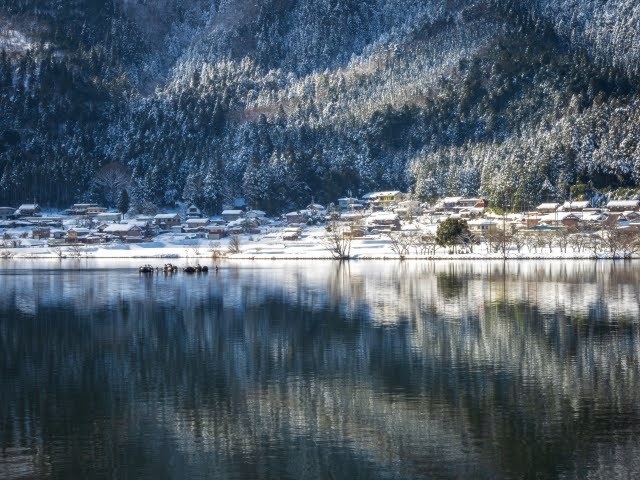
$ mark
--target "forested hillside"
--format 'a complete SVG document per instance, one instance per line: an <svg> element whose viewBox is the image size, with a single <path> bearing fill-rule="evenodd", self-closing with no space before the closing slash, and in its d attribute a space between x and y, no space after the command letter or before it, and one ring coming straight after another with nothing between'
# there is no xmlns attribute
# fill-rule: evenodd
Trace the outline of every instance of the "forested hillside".
<svg viewBox="0 0 640 480"><path fill-rule="evenodd" d="M3 0L0 11L0 205L36 200L42 204L63 207L83 199L115 204L114 183L130 191L133 209L147 212L180 200L193 201L213 213L232 197L245 196L253 207L275 212L311 201L328 202L350 191L355 195L379 188L409 189L424 200L447 194L484 194L497 203L526 206L540 201L566 198L572 185L581 184L581 189L637 188L640 183L640 108L640 7L630 0L595 1L397 0Z"/></svg>

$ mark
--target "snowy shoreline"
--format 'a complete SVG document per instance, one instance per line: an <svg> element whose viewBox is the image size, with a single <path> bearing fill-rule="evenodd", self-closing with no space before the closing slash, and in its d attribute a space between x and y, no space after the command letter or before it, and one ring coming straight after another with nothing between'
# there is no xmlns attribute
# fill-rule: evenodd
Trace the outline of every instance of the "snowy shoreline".
<svg viewBox="0 0 640 480"><path fill-rule="evenodd" d="M252 260L272 260L319 261L335 260L334 256L320 243L279 244L252 242L241 246L241 253L230 254L226 245L214 248L205 243L187 246L177 245L161 245L153 244L118 245L50 248L46 246L35 246L4 249L0 250L0 269L8 262L26 260L108 259L131 260L179 260L185 262ZM354 240L348 260L414 261L418 260L437 261L460 261L567 260L623 260L619 257L613 257L609 252L599 252L597 256L590 252L541 252L513 251L504 256L500 253L477 252L471 253L449 253L445 251L422 255L412 253L402 256L393 251L390 242L381 241L373 245ZM640 259L640 255L634 255L633 259Z"/></svg>

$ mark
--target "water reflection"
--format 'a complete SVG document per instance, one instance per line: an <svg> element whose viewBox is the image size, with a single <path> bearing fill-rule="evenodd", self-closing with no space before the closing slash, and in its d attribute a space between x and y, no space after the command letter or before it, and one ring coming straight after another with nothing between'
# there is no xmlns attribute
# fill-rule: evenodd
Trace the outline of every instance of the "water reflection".
<svg viewBox="0 0 640 480"><path fill-rule="evenodd" d="M440 477L513 478L540 476L636 476L640 471L638 456L640 375L640 264L628 262L554 262L505 263L435 262L267 263L225 264L216 276L143 276L125 265L80 264L69 270L23 264L0 272L0 415L0 478L45 477L67 478L81 476L227 478L436 478Z"/></svg>

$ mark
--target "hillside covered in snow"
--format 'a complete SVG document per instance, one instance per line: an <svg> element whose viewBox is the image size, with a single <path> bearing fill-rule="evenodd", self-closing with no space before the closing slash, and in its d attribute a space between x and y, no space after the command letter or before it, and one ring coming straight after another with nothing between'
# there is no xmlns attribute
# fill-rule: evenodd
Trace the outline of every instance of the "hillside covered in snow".
<svg viewBox="0 0 640 480"><path fill-rule="evenodd" d="M83 199L115 205L119 188L129 190L134 210L147 211L182 200L195 202L214 214L229 199L244 196L253 207L276 213L314 200L327 203L344 194L390 188L408 190L425 200L447 195L486 195L493 203L525 206L580 193L611 188L637 189L640 182L640 108L640 7L632 0L535 0L155 0L5 0L0 3L0 204L12 205L35 199L40 203L64 207Z"/></svg>

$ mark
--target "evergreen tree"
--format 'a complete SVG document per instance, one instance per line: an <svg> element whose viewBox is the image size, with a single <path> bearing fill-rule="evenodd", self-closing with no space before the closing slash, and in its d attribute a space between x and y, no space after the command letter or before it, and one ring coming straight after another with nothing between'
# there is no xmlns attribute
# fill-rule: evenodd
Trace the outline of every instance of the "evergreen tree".
<svg viewBox="0 0 640 480"><path fill-rule="evenodd" d="M439 246L450 247L461 244L463 236L468 235L469 231L466 221L458 218L449 217L437 226L436 240Z"/></svg>
<svg viewBox="0 0 640 480"><path fill-rule="evenodd" d="M122 189L118 198L117 205L118 211L122 213L123 215L127 213L129 211L130 205L130 200L129 195L126 189Z"/></svg>

